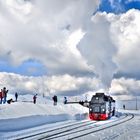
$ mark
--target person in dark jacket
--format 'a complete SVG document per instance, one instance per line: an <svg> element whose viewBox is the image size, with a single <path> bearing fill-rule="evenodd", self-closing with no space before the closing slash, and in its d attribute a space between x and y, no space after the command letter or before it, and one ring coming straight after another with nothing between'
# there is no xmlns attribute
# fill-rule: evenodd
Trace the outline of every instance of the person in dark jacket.
<svg viewBox="0 0 140 140"><path fill-rule="evenodd" d="M34 95L33 98L33 103L36 104L37 95Z"/></svg>
<svg viewBox="0 0 140 140"><path fill-rule="evenodd" d="M54 105L57 105L57 96L55 94L52 99L53 99L54 103Z"/></svg>
<svg viewBox="0 0 140 140"><path fill-rule="evenodd" d="M112 116L115 116L115 107L113 107Z"/></svg>
<svg viewBox="0 0 140 140"><path fill-rule="evenodd" d="M13 102L14 102L12 98L6 101L8 102L6 103L11 104Z"/></svg>
<svg viewBox="0 0 140 140"><path fill-rule="evenodd" d="M15 100L17 103L18 96L17 91L15 94Z"/></svg>
<svg viewBox="0 0 140 140"><path fill-rule="evenodd" d="M3 103L5 104L6 103L8 90L7 91L5 86L2 91L3 93L3 99L4 97Z"/></svg>
<svg viewBox="0 0 140 140"><path fill-rule="evenodd" d="M64 97L64 104L67 104L67 97Z"/></svg>
<svg viewBox="0 0 140 140"><path fill-rule="evenodd" d="M123 109L125 110L125 105L123 105Z"/></svg>

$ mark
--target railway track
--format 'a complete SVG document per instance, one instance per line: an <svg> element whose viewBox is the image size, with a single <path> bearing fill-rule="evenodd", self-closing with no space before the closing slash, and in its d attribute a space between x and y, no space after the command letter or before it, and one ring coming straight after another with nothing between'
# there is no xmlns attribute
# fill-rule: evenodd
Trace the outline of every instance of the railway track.
<svg viewBox="0 0 140 140"><path fill-rule="evenodd" d="M134 118L134 115L133 114L129 115L127 113L126 115L121 118L121 119L113 121L103 124L100 125L99 123L101 122L96 122L96 124L91 125L87 126L77 129L70 130L67 132L65 132L63 131L58 134L54 135L41 136L43 137L38 139L39 140L45 140L58 139L69 140L81 138L90 134L92 134L102 130L110 128L126 122Z"/></svg>
<svg viewBox="0 0 140 140"><path fill-rule="evenodd" d="M121 124L126 122L134 118L134 115L132 114L126 114L123 116L119 118L121 119L109 121L105 122L107 123L101 124L100 125L100 121L82 121L74 123L70 123L70 124L59 127L38 133L16 139L17 140L25 140L23 139L30 140L34 140L34 139L38 140L42 140L61 139L66 140L79 139L88 135L96 133L96 132L104 130Z"/></svg>
<svg viewBox="0 0 140 140"><path fill-rule="evenodd" d="M131 120L134 118L134 114L129 114L131 115L127 115L125 118L120 121L121 120L117 121L111 122L104 125L100 127L101 126L96 126L99 127L95 130L92 130L88 132L81 135L74 136L70 138L67 138L71 140L80 138L90 134L96 133L96 132L104 130L118 125L122 124Z"/></svg>
<svg viewBox="0 0 140 140"><path fill-rule="evenodd" d="M44 135L52 133L54 133L50 135L52 136L53 135L56 135L60 133L60 131L62 131L63 129L63 133L65 128L65 131L69 131L71 127L71 130L75 128L75 129L81 127L85 127L83 126L89 125L95 123L95 121L91 122L90 120L83 120L85 121L73 122L69 122L68 124L62 125L60 128L60 126L53 129L51 129L41 132L30 135L24 137L20 137L17 139L15 140L25 140L30 139L38 137L36 136ZM58 133L55 131L59 131Z"/></svg>

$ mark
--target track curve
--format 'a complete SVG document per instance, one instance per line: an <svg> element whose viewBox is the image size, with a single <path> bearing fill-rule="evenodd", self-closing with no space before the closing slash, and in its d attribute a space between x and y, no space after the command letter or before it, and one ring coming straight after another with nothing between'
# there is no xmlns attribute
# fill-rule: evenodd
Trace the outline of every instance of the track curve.
<svg viewBox="0 0 140 140"><path fill-rule="evenodd" d="M82 137L96 132L112 127L126 122L127 121L131 120L134 116L135 115L130 115L126 114L125 116L120 119L116 121L112 121L108 123L106 123L103 125L95 125L95 124L92 126L85 127L80 130L72 131L70 131L67 133L64 132L60 134L60 132L58 135L50 136L49 135L45 137L40 138L37 140L43 140L58 139L71 139L69 140L73 139L82 138ZM112 124L113 123L115 124ZM74 135L76 136L73 136Z"/></svg>
<svg viewBox="0 0 140 140"><path fill-rule="evenodd" d="M74 123L64 126L49 130L45 131L41 133L39 133L32 135L20 138L17 140L25 140L23 139L29 140L34 139L39 140L43 140L58 139L69 140L81 138L90 134L96 133L96 132L104 130L118 125L126 122L134 118L134 114L126 114L119 119L108 122L100 125L100 122L96 121L84 121Z"/></svg>

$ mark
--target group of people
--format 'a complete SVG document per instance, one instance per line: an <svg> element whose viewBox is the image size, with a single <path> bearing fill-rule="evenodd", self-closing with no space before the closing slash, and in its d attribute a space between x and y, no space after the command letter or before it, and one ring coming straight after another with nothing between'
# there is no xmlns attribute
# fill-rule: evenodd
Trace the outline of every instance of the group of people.
<svg viewBox="0 0 140 140"><path fill-rule="evenodd" d="M55 94L52 98L53 102L53 105L56 106L58 101L58 98ZM37 95L36 93L33 97L33 103L36 104L37 96ZM64 104L68 103L67 102L67 97L64 97Z"/></svg>
<svg viewBox="0 0 140 140"><path fill-rule="evenodd" d="M54 103L52 104L57 105L57 102L58 100L56 95L55 94L52 98ZM67 104L67 97L64 97L64 104Z"/></svg>
<svg viewBox="0 0 140 140"><path fill-rule="evenodd" d="M52 98L53 102L53 105L56 106L58 101L58 98L55 94ZM33 97L33 103L36 104L37 96L37 95L36 93ZM68 103L67 102L67 97L64 97L64 104Z"/></svg>
<svg viewBox="0 0 140 140"><path fill-rule="evenodd" d="M18 97L18 93L16 91L15 96L15 100L11 99L13 98L7 100L7 94L9 90L6 89L6 87L3 87L3 89L1 89L0 94L0 104L5 104L7 102L9 104L11 104L11 102L17 102ZM58 100L56 95L55 94L52 98L53 100L53 104L56 105L57 105ZM33 103L36 104L37 96L37 95L36 93L33 97ZM67 102L67 97L64 97L64 104L68 103Z"/></svg>
<svg viewBox="0 0 140 140"><path fill-rule="evenodd" d="M5 104L6 103L11 104L9 103L14 102L14 100L12 98L7 100L7 94L9 90L6 89L6 87L3 87L3 89L1 89L0 94L0 104ZM15 101L17 102L18 97L18 93L16 91L15 96Z"/></svg>
<svg viewBox="0 0 140 140"><path fill-rule="evenodd" d="M17 102L18 97L18 93L16 91L15 96L15 100L12 99L12 98L8 100L7 101L8 104L11 104L13 102Z"/></svg>

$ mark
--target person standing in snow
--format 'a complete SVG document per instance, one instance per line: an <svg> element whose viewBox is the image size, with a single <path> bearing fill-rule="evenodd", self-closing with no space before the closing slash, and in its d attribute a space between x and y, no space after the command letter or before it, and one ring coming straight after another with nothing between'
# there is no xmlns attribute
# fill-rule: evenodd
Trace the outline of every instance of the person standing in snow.
<svg viewBox="0 0 140 140"><path fill-rule="evenodd" d="M3 92L1 88L0 95L0 104L2 104L3 96Z"/></svg>
<svg viewBox="0 0 140 140"><path fill-rule="evenodd" d="M37 95L34 95L33 98L33 103L36 104Z"/></svg>
<svg viewBox="0 0 140 140"><path fill-rule="evenodd" d="M123 109L125 110L125 105L123 105Z"/></svg>
<svg viewBox="0 0 140 140"><path fill-rule="evenodd" d="M64 104L67 104L67 97L64 97Z"/></svg>
<svg viewBox="0 0 140 140"><path fill-rule="evenodd" d="M115 107L113 107L112 116L115 116Z"/></svg>
<svg viewBox="0 0 140 140"><path fill-rule="evenodd" d="M18 96L17 91L15 94L15 100L17 103Z"/></svg>
<svg viewBox="0 0 140 140"><path fill-rule="evenodd" d="M55 94L52 98L54 102L54 105L57 105L57 96Z"/></svg>
<svg viewBox="0 0 140 140"><path fill-rule="evenodd" d="M8 90L7 91L5 86L2 90L4 100L3 101L4 105L6 103Z"/></svg>

